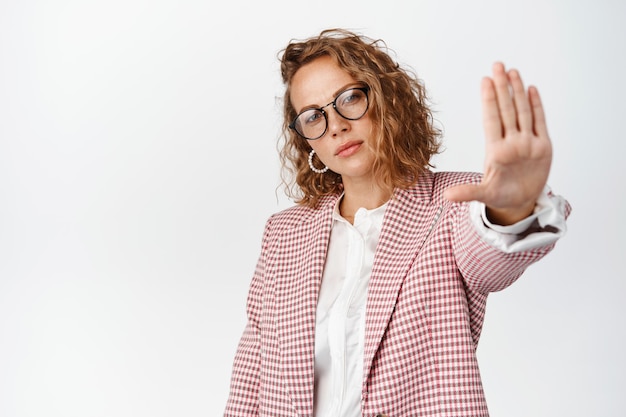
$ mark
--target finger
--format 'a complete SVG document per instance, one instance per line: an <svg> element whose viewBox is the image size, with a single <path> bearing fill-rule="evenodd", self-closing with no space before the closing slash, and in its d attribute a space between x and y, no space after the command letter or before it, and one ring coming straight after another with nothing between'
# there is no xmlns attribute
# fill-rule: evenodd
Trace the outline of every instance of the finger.
<svg viewBox="0 0 626 417"><path fill-rule="evenodd" d="M529 97L527 95L520 75L517 70L509 70L509 77L514 95L514 99L518 128L523 131L531 132L533 128L533 117L529 101Z"/></svg>
<svg viewBox="0 0 626 417"><path fill-rule="evenodd" d="M482 201L483 197L483 191L481 186L477 184L466 184L449 187L444 192L444 196L447 200L455 202Z"/></svg>
<svg viewBox="0 0 626 417"><path fill-rule="evenodd" d="M548 137L547 125L544 111L540 96L538 91L536 87L532 86L529 89L528 94L532 111L533 123L533 130L536 135L540 137Z"/></svg>
<svg viewBox="0 0 626 417"><path fill-rule="evenodd" d="M511 95L510 88L510 81L502 63L496 63L493 67L493 76L497 101L503 128L506 130L512 130L517 129L517 121L515 109Z"/></svg>
<svg viewBox="0 0 626 417"><path fill-rule="evenodd" d="M486 77L482 79L481 88L482 111L483 115L483 126L485 133L485 138L489 141L502 139L503 135L503 129L497 102L494 84L490 78Z"/></svg>

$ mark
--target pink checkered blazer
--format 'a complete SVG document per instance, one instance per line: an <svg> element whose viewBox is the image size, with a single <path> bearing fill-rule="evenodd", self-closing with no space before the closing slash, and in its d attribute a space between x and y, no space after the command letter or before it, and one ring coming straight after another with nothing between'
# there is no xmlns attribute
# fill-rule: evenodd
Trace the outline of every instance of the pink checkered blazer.
<svg viewBox="0 0 626 417"><path fill-rule="evenodd" d="M442 195L444 189L455 184L480 181L480 175L468 173L428 173L411 189L398 190L386 209L368 289L361 406L363 417L385 414L390 417L445 416L488 416L476 356L476 350L483 322L487 295L511 285L529 265L549 253L553 245L526 252L506 254L484 243L469 220L468 205L448 202ZM314 388L314 341L316 306L332 224L332 214L338 195L323 198L317 209L296 206L274 215L267 222L262 242L261 254L252 280L247 303L248 322L235 355L229 396L224 416L312 417Z"/></svg>

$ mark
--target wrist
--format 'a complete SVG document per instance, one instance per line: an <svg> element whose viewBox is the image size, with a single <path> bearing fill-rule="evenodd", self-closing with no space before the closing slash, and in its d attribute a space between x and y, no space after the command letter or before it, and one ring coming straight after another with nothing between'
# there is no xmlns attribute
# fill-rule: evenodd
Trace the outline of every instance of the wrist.
<svg viewBox="0 0 626 417"><path fill-rule="evenodd" d="M523 207L509 208L498 208L486 207L486 216L491 223L503 226L508 226L516 223L524 219L533 214L535 207L535 203Z"/></svg>

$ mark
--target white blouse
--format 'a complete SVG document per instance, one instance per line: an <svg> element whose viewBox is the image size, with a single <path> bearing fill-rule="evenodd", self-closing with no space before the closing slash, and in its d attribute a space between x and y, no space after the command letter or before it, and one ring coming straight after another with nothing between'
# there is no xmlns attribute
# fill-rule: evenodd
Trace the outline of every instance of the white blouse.
<svg viewBox="0 0 626 417"><path fill-rule="evenodd" d="M387 203L373 210L358 209L354 217L354 225L350 223L339 214L340 199L335 208L328 252L319 295L316 317L314 417L358 417L362 414L360 405L363 367L365 316L367 288ZM484 203L470 202L470 211L473 223L484 240L506 252L514 252L548 244L562 236L566 229L562 199L557 196L548 196L547 190L540 198L533 215L513 225L504 227L491 224L486 218ZM519 239L518 235L536 221L541 225L549 224L554 226L555 233L535 233Z"/></svg>
<svg viewBox="0 0 626 417"><path fill-rule="evenodd" d="M363 366L365 311L368 283L384 214L387 204L372 210L361 208L355 213L353 226L341 216L337 204L333 216L333 223L326 262L319 295L316 318L315 347L315 378L314 413L315 417L361 416L360 400Z"/></svg>

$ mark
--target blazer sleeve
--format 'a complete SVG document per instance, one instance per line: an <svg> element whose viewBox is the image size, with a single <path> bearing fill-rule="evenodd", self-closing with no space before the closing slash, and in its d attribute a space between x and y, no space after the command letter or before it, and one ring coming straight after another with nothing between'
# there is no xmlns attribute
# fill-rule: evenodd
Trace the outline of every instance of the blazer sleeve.
<svg viewBox="0 0 626 417"><path fill-rule="evenodd" d="M263 281L270 221L268 219L263 236L261 254L258 260L248 293L246 308L247 314L247 323L238 345L233 363L230 386L230 390L224 414L225 417L247 417L258 416L259 398L258 394L261 358L260 339L260 327L262 303Z"/></svg>
<svg viewBox="0 0 626 417"><path fill-rule="evenodd" d="M552 233L554 238L547 238L535 239L533 244L519 245L523 250L512 251L495 244L495 240L491 241L481 234L475 224L475 220L470 211L471 204L463 203L455 207L456 214L453 218L453 248L458 266L468 288L484 294L501 290L511 285L524 272L527 267L541 259L553 249L559 237L563 235L564 230L551 232L549 227L537 229L529 228L521 234L521 239L533 241L532 233L541 234ZM559 214L562 218L563 225L571 210L570 204L560 197L561 196L550 196L561 200ZM537 245L536 242L544 242Z"/></svg>

